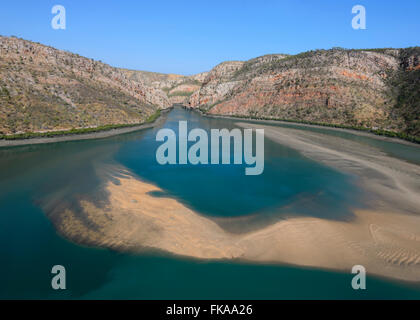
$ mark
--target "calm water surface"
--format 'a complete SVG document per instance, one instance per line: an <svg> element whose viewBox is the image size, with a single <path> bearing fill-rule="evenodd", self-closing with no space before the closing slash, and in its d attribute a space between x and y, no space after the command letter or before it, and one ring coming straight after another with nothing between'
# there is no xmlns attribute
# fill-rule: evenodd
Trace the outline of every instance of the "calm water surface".
<svg viewBox="0 0 420 320"><path fill-rule="evenodd" d="M357 298L420 298L420 286L369 277L367 283L368 290L362 292L351 290L351 274L288 266L243 263L236 261L203 261L153 253L138 255L114 252L109 250L84 247L74 244L58 236L43 210L65 203L77 203L75 195L84 194L96 196L101 183L95 173L95 168L108 163L122 165L144 180L159 186L164 192L161 196L174 197L199 213L213 217L245 216L254 223L268 223L292 215L308 215L327 219L352 220L351 208L364 206L363 196L356 186L355 178L338 172L304 157L294 150L276 144L265 139L265 170L261 176L245 176L243 165L208 166L176 165L161 166L156 163L155 153L159 143L155 142L156 131L162 127L177 129L179 120L187 120L189 128L234 128L234 121L201 117L196 113L176 108L170 112L165 122L159 127L106 139L0 149L0 298L58 299L73 298L113 298L166 299L207 298L292 299L331 298L336 299ZM420 159L419 150L414 147L357 136L345 132L345 138L360 140L386 152L414 162ZM51 289L51 267L57 264L65 265L67 272L67 290L58 292ZM321 133L337 135L335 131L325 130Z"/></svg>

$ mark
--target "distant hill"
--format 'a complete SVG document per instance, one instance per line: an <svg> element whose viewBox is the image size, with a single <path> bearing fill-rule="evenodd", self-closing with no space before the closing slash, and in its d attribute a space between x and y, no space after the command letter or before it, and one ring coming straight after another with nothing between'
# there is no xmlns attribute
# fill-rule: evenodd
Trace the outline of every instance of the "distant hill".
<svg viewBox="0 0 420 320"><path fill-rule="evenodd" d="M246 61L235 61L221 63L209 72L201 89L192 94L189 100L189 106L213 114L280 119L370 128L387 130L420 137L420 47L402 49L347 50L339 48L311 51L295 55L267 55Z"/></svg>
<svg viewBox="0 0 420 320"><path fill-rule="evenodd" d="M36 43L12 37L0 37L0 133L7 134L22 132L30 132L82 128L112 124L123 124L143 122L159 108L165 108L171 105L165 92L147 86L140 81L132 81L120 70L100 62Z"/></svg>
<svg viewBox="0 0 420 320"><path fill-rule="evenodd" d="M311 51L295 55L274 54L266 55L246 61L225 61L214 67L211 71L189 76L114 68L101 62L26 40L0 36L0 134L82 128L116 124L126 124L142 122L158 110L179 103L212 114L277 119L381 130L385 130L403 135L420 136L420 48L351 50L339 48Z"/></svg>
<svg viewBox="0 0 420 320"><path fill-rule="evenodd" d="M122 69L129 79L141 82L153 88L162 90L166 93L171 104L175 104L175 103L187 105L189 97L196 91L200 89L207 74L207 72L205 72L190 76L179 75L175 74L166 74L143 71L130 70Z"/></svg>

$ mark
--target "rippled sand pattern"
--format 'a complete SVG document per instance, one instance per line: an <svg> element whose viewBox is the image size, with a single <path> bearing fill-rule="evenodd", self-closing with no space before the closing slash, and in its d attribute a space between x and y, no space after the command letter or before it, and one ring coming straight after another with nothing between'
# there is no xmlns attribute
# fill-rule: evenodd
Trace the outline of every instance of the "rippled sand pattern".
<svg viewBox="0 0 420 320"><path fill-rule="evenodd" d="M44 209L62 235L78 243L124 251L141 252L145 250L157 250L177 255L205 259L238 259L259 262L283 263L339 270L349 272L354 265L364 265L368 273L392 278L420 282L420 167L386 155L375 148L340 138L307 131L263 125L239 123L241 127L264 128L266 137L297 150L307 157L354 176L366 196L366 210L351 209L355 217L348 221L296 216L291 212L288 218L263 225L247 225L241 232L229 232L244 223L243 217L212 219L192 210L175 199L156 195L165 191L143 181L124 168L116 166L96 165L97 175L103 182L103 187L98 189L95 194L81 196L76 205L58 206L51 202L44 204Z"/></svg>
<svg viewBox="0 0 420 320"><path fill-rule="evenodd" d="M349 271L353 265L363 264L369 273L394 278L415 281L420 280L420 217L386 212L354 211L356 218L349 222L326 220L317 218L301 217L284 220L254 231L240 234L228 233L211 219L194 212L175 199L154 196L149 193L162 190L135 177L125 170L114 167L102 168L100 175L109 179L105 187L108 197L106 205L98 205L88 200L80 200L81 213L66 209L62 212L57 227L62 234L71 239L81 243L120 250L137 252L149 249L157 249L177 255L207 259L242 259L250 261L284 263ZM235 218L226 218L226 224L234 223Z"/></svg>

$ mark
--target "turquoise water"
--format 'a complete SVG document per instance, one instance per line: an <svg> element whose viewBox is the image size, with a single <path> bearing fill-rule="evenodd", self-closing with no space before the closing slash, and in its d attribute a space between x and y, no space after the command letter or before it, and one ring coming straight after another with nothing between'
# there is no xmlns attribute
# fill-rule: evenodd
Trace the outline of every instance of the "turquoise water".
<svg viewBox="0 0 420 320"><path fill-rule="evenodd" d="M234 128L233 121L224 119L210 119L182 109L174 109L160 127L106 139L0 149L0 298L57 299L103 298L112 299L134 298L143 299L236 299L313 299L330 298L334 299L395 298L420 298L420 287L368 276L366 291L353 291L350 286L351 274L290 266L246 263L235 261L203 261L183 258L157 253L135 255L76 245L58 236L46 214L61 206L77 206L77 194L100 197L96 192L101 184L95 173L95 168L107 163L122 165L146 181L152 182L164 190L163 196L173 197L202 214L214 217L246 216L251 225L270 223L289 214L316 216L327 219L353 219L349 208L363 207L363 196L356 187L354 178L343 174L303 157L300 153L265 140L265 170L261 176L244 176L244 166L236 165L212 166L173 165L161 166L156 163L155 152L159 144L155 140L156 132L161 126L176 129L179 120L188 120L189 128ZM57 264L65 265L67 272L67 291L55 291L50 288L51 267ZM394 144L397 151L400 144Z"/></svg>

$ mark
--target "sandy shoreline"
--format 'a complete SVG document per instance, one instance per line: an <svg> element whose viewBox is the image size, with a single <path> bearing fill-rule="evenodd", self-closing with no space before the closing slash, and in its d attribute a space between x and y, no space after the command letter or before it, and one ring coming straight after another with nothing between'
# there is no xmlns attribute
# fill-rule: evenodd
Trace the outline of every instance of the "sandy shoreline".
<svg viewBox="0 0 420 320"><path fill-rule="evenodd" d="M391 137L383 136L368 132L353 129L343 128L338 128L319 125L302 123L289 121L275 120L250 119L248 118L234 117L226 115L207 114L195 109L191 108L186 109L196 112L205 117L214 118L228 119L237 122L242 122L240 121L251 123L249 122L271 125L277 125L281 124L285 125L303 127L324 129L325 130L329 130L341 132L346 132L355 135L367 137L372 138L377 140L386 141L408 145L418 147L420 150L420 144L408 141L403 139Z"/></svg>
<svg viewBox="0 0 420 320"><path fill-rule="evenodd" d="M239 122L235 124L244 128L259 128L264 129L265 137L301 152L305 156L328 166L355 176L359 179L363 188L369 191L376 201L373 208L377 209L380 204L386 209L392 208L393 210L420 214L420 166L389 156L376 148L346 139L292 128L287 128Z"/></svg>
<svg viewBox="0 0 420 320"><path fill-rule="evenodd" d="M106 138L114 136L128 133L150 128L162 123L162 119L165 113L169 111L169 109L164 109L166 110L161 110L161 116L153 122L140 124L132 127L109 129L111 130L102 131L91 133L72 134L54 137L45 137L25 139L9 140L0 140L0 147L8 147L29 145L38 144L54 143L59 142L98 139Z"/></svg>
<svg viewBox="0 0 420 320"><path fill-rule="evenodd" d="M418 282L420 278L420 217L390 212L377 212L370 210L354 210L355 218L349 222L307 217L290 218L253 231L240 234L227 232L211 219L193 211L174 199L151 196L150 192L161 190L132 176L127 172L111 169L108 174L113 175L119 182L109 181L106 185L105 189L109 196L106 206L99 205L87 199L80 201L81 212L68 208L61 212L55 224L59 232L73 241L88 245L109 248L120 251L141 252L145 250L160 250L177 255L202 259L238 259L257 262L290 264L304 266L330 269L348 272L354 264L362 264L370 274L408 281Z"/></svg>
<svg viewBox="0 0 420 320"><path fill-rule="evenodd" d="M75 242L123 251L141 252L145 250L159 250L177 255L202 259L238 259L257 262L289 264L350 272L352 266L359 264L364 265L369 274L407 281L420 282L420 167L382 154L377 149L340 138L294 129L256 125L265 129L266 137L302 152L305 156L355 176L371 199L366 209L353 209L354 218L349 221L339 221L317 218L296 216L286 219L242 233L232 233L221 227L238 222L238 218L223 218L223 224L188 208L174 198L154 197L150 192L163 191L153 185L142 181L124 168L114 167L97 167L98 175L104 181L103 190L107 196L103 203L96 203L89 198L79 199L79 209L69 208L58 208L47 213L60 233ZM241 126L256 128L255 124L237 123Z"/></svg>

